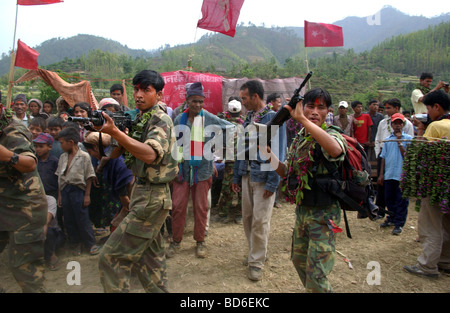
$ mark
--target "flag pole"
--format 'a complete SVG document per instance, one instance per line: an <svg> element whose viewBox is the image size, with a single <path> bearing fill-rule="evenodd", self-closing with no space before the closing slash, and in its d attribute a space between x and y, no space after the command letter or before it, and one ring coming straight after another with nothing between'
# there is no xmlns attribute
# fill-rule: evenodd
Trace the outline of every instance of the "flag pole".
<svg viewBox="0 0 450 313"><path fill-rule="evenodd" d="M309 67L308 57L307 52L307 47L305 47L305 58L306 58L305 60L307 71L308 74L310 72ZM312 82L308 81L309 89L311 89L311 83Z"/></svg>
<svg viewBox="0 0 450 313"><path fill-rule="evenodd" d="M14 71L16 54L15 51L16 33L17 29L18 11L19 4L16 4L16 9L15 24L13 42L13 46L11 54L11 61L10 66L9 79L8 90L6 107L9 109L11 104L13 86L14 84Z"/></svg>

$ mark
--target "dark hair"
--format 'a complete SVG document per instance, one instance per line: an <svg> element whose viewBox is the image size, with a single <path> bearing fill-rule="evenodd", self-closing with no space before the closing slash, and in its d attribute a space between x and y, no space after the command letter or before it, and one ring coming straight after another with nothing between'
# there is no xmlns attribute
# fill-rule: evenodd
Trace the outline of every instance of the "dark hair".
<svg viewBox="0 0 450 313"><path fill-rule="evenodd" d="M79 125L75 122L69 121L65 121L62 126L63 129L68 128L73 128L78 130L79 129Z"/></svg>
<svg viewBox="0 0 450 313"><path fill-rule="evenodd" d="M44 118L38 117L36 117L32 119L31 120L29 123L29 126L33 126L40 127L42 130L43 131L46 129L47 125L46 120Z"/></svg>
<svg viewBox="0 0 450 313"><path fill-rule="evenodd" d="M368 106L369 106L374 103L377 103L379 106L379 101L375 99L373 99L368 102Z"/></svg>
<svg viewBox="0 0 450 313"><path fill-rule="evenodd" d="M424 80L428 78L433 79L433 74L431 73L425 72L421 74L420 79L420 80Z"/></svg>
<svg viewBox="0 0 450 313"><path fill-rule="evenodd" d="M315 99L321 98L323 99L328 109L332 104L332 100L330 95L328 91L324 89L320 88L315 88L310 90L304 95L303 105L306 105L307 103L314 102L317 100Z"/></svg>
<svg viewBox="0 0 450 313"><path fill-rule="evenodd" d="M116 90L117 90L121 91L122 95L124 93L124 89L122 85L118 84L113 84L110 89L110 93L111 93Z"/></svg>
<svg viewBox="0 0 450 313"><path fill-rule="evenodd" d="M450 97L448 94L441 90L437 90L428 94L424 97L423 102L426 106L432 106L437 103L440 107L441 106L444 111L449 111L450 107Z"/></svg>
<svg viewBox="0 0 450 313"><path fill-rule="evenodd" d="M351 104L351 107L354 108L359 104L363 105L362 104L362 102L355 100L357 101L353 101Z"/></svg>
<svg viewBox="0 0 450 313"><path fill-rule="evenodd" d="M89 103L85 102L79 102L75 104L72 109L72 115L76 107L79 107L84 110L88 112L89 112L90 108L91 108Z"/></svg>
<svg viewBox="0 0 450 313"><path fill-rule="evenodd" d="M44 100L43 106L47 103L49 103L51 105L52 109L52 111L55 106L55 103L54 102L50 100L46 100L45 102Z"/></svg>
<svg viewBox="0 0 450 313"><path fill-rule="evenodd" d="M401 107L401 101L397 98L392 98L387 100L386 100L385 104L388 104L394 107L402 108Z"/></svg>
<svg viewBox="0 0 450 313"><path fill-rule="evenodd" d="M55 116L53 116L47 119L47 127L58 127L62 128L64 121L62 118Z"/></svg>
<svg viewBox="0 0 450 313"><path fill-rule="evenodd" d="M274 93L270 94L267 98L267 103L269 103L277 99L277 98L281 98L281 95L278 93Z"/></svg>
<svg viewBox="0 0 450 313"><path fill-rule="evenodd" d="M251 98L254 94L257 94L258 95L260 99L264 99L264 88L261 82L256 80L249 80L241 86L240 90L248 89L248 91Z"/></svg>
<svg viewBox="0 0 450 313"><path fill-rule="evenodd" d="M144 89L151 85L157 92L162 91L165 85L165 84L164 80L160 74L155 71L151 70L144 70L140 72L133 78L133 84L134 86L138 86L140 89Z"/></svg>
<svg viewBox="0 0 450 313"><path fill-rule="evenodd" d="M80 140L80 135L78 130L72 127L67 127L60 131L57 136L57 140L61 138L67 141L72 141L76 144L78 144Z"/></svg>

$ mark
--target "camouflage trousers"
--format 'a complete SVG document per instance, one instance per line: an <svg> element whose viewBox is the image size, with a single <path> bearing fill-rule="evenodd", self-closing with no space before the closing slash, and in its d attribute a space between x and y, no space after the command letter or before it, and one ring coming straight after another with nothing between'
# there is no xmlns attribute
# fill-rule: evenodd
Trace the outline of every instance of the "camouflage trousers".
<svg viewBox="0 0 450 313"><path fill-rule="evenodd" d="M237 195L232 191L231 187L233 175L234 162L226 162L224 169L224 176L222 182L222 186L220 199L218 204L219 216L225 217L229 216L231 217L242 216L242 195L240 191ZM237 204L235 207L233 204L233 199L237 196Z"/></svg>
<svg viewBox="0 0 450 313"><path fill-rule="evenodd" d="M130 212L114 231L101 250L99 258L100 279L105 292L130 292L130 279L132 271L136 274L146 292L151 292L155 293L168 292L167 285L166 262L164 240L160 231L169 213L171 206L171 198L168 184L135 184L131 195Z"/></svg>
<svg viewBox="0 0 450 313"><path fill-rule="evenodd" d="M295 227L293 232L292 245L292 261L305 288L306 292L313 292L317 293L332 292L332 288L327 278L331 272L334 265L336 252L335 247L336 234L332 230L333 226L329 221L331 220L335 225L339 225L341 210L339 204L323 207L297 206Z"/></svg>
<svg viewBox="0 0 450 313"><path fill-rule="evenodd" d="M44 263L44 236L43 229L37 230L24 230L12 232L0 231L0 253L5 249L6 245L9 245L9 267L15 279L24 293L38 293L45 292L44 285L44 274L45 270Z"/></svg>

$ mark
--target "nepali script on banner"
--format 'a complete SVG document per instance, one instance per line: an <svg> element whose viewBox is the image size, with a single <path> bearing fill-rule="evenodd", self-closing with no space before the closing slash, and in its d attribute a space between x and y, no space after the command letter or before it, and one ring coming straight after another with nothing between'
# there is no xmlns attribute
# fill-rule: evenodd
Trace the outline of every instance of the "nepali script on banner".
<svg viewBox="0 0 450 313"><path fill-rule="evenodd" d="M188 83L201 82L204 88L205 100L203 108L212 114L216 114L223 111L222 100L222 87L223 77L217 75L206 73L198 73L186 71L176 71L172 72L160 73L165 82L163 102L173 109L174 109L183 104L185 100L185 85Z"/></svg>

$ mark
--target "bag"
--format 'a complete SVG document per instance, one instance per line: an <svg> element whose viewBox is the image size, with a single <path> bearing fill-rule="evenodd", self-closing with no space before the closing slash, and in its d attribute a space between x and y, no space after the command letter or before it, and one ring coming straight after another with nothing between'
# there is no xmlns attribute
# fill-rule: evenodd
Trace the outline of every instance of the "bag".
<svg viewBox="0 0 450 313"><path fill-rule="evenodd" d="M375 196L370 177L371 171L371 167L363 147L359 144L355 138L346 135L339 129L340 133L347 143L347 152L342 165L338 167L323 157L317 159L322 159L323 165L327 168L329 175L327 179L317 179L317 183L324 189L334 196L337 197L343 211L346 228L347 236L352 239L348 223L346 211L358 211L358 219L368 218L373 220L377 217L379 208L373 202ZM316 155L323 155L320 146L316 150Z"/></svg>

